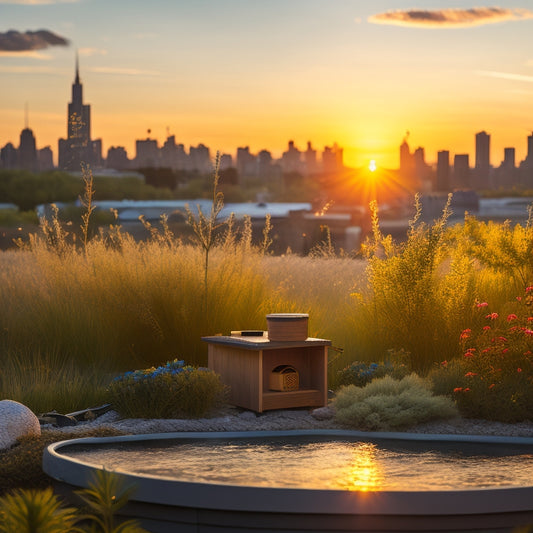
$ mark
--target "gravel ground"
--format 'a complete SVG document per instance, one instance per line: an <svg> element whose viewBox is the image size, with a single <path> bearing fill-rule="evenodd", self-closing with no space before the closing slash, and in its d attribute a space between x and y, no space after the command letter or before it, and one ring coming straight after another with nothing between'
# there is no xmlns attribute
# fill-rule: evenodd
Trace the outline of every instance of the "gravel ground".
<svg viewBox="0 0 533 533"><path fill-rule="evenodd" d="M348 429L334 422L332 408L328 407L312 410L305 409L268 411L261 414L228 406L211 418L195 419L191 420L185 419L121 419L116 412L110 411L90 422L80 422L77 426L58 428L66 434L73 435L86 429L100 427L113 428L127 434L159 433L185 431L237 431L319 429ZM410 433L491 435L533 437L533 422L526 422L511 424L481 420L459 418L422 424L403 430ZM44 429L52 427L43 425Z"/></svg>

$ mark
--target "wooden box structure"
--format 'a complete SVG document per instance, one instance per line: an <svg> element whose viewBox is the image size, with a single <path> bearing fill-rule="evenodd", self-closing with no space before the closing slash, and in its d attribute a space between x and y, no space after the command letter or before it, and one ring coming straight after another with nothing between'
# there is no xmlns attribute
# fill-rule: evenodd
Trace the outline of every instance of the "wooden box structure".
<svg viewBox="0 0 533 533"><path fill-rule="evenodd" d="M332 344L330 340L309 338L304 341L271 341L266 337L213 336L201 338L208 343L208 367L220 375L222 382L230 387L229 403L258 412L276 409L300 407L319 407L327 405L327 348ZM290 365L298 371L298 390L270 391L270 378L272 371L281 365Z"/></svg>

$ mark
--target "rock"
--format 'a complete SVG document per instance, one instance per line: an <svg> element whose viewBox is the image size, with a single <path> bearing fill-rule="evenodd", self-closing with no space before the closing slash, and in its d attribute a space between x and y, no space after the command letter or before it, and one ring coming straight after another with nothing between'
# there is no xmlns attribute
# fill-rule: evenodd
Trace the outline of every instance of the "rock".
<svg viewBox="0 0 533 533"><path fill-rule="evenodd" d="M238 415L239 418L243 420L254 420L258 417L257 416L254 412L250 411L244 411Z"/></svg>
<svg viewBox="0 0 533 533"><path fill-rule="evenodd" d="M41 434L40 424L38 418L29 408L18 402L10 400L2 400L0 403L0 449L7 449L13 446L20 437L24 436Z"/></svg>
<svg viewBox="0 0 533 533"><path fill-rule="evenodd" d="M333 406L329 405L315 409L311 412L311 416L317 420L330 420L334 418L335 414L335 410Z"/></svg>

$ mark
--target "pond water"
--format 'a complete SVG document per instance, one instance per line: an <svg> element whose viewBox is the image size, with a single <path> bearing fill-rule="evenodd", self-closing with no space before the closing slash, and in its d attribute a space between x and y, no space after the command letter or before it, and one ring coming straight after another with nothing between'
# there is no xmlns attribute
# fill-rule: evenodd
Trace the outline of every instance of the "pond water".
<svg viewBox="0 0 533 533"><path fill-rule="evenodd" d="M141 443L124 443L109 445L68 447L68 456L110 470L119 470L142 475L161 476L187 482L267 487L367 491L436 491L533 486L533 448L524 446L496 445L460 443L401 443L389 441L353 441L337 438L333 440L311 437L262 439L209 439L160 444L156 441Z"/></svg>

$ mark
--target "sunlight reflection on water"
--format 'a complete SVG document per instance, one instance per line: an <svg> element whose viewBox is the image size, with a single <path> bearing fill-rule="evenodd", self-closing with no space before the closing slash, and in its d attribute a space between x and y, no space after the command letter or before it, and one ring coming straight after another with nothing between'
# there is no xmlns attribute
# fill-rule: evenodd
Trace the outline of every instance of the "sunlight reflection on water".
<svg viewBox="0 0 533 533"><path fill-rule="evenodd" d="M134 473L170 477L181 481L267 487L329 489L367 491L392 490L427 491L490 488L533 485L533 454L515 450L497 452L498 448L475 447L460 445L437 446L425 444L423 449L419 443L416 450L405 445L385 445L368 442L352 442L341 440L232 440L210 439L169 445L116 444L112 447L86 448L69 450L68 455L93 464Z"/></svg>

